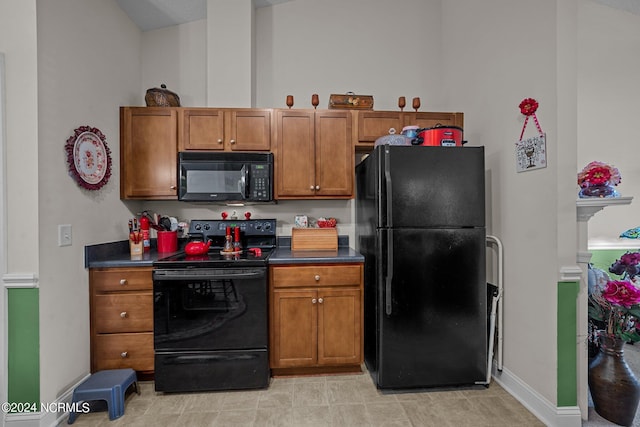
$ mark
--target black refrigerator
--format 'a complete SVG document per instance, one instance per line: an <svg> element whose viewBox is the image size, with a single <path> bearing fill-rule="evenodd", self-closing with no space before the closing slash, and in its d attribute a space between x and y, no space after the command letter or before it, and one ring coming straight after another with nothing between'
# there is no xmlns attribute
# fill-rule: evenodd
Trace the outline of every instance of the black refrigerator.
<svg viewBox="0 0 640 427"><path fill-rule="evenodd" d="M366 366L379 389L399 389L462 386L486 383L487 363L487 287L485 271L486 241L485 218L484 147L448 147L379 145L356 168L356 246L365 257L364 294L364 357Z"/></svg>

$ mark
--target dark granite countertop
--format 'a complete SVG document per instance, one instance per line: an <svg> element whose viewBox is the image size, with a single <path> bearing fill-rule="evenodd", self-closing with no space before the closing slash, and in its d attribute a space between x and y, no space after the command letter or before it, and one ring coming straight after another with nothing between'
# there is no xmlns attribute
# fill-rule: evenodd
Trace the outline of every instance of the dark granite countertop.
<svg viewBox="0 0 640 427"><path fill-rule="evenodd" d="M164 253L158 253L153 239L151 243L151 250L138 257L130 256L128 240L121 241L85 246L85 268L141 267L152 266L154 261L172 255L178 252ZM315 251L311 250L299 251L291 251L290 244L290 237L279 237L276 250L271 255L268 262L272 265L280 264L315 263L345 263L364 262L364 256L348 246L348 236L339 236L339 246L337 251ZM180 239L178 246L181 251L186 243L186 239Z"/></svg>
<svg viewBox="0 0 640 427"><path fill-rule="evenodd" d="M310 263L316 264L321 263L353 263L364 262L364 258L360 253L349 247L339 247L337 251L329 251L325 250L319 251L312 250L296 251L292 251L290 247L279 246L269 258L269 265L287 264Z"/></svg>
<svg viewBox="0 0 640 427"><path fill-rule="evenodd" d="M85 246L85 268L101 268L124 267L139 267L152 266L153 262L160 259L174 254L178 252L162 253L158 253L154 239L151 243L151 250L148 252L144 252L142 256L134 257L130 255L128 239L121 241ZM178 246L181 250L187 241L180 241Z"/></svg>

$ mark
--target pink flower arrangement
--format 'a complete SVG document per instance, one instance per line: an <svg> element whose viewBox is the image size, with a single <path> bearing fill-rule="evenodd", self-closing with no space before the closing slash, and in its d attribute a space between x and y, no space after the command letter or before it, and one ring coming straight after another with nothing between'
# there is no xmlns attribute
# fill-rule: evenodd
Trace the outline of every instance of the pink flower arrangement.
<svg viewBox="0 0 640 427"><path fill-rule="evenodd" d="M628 252L620 257L620 259L613 263L609 269L609 272L623 276L621 280L607 280L605 284L597 286L591 293L589 297L589 317L593 320L604 323L604 333L608 336L618 338L628 342L635 342L640 341L640 288L636 281L640 268L640 252Z"/></svg>
<svg viewBox="0 0 640 427"><path fill-rule="evenodd" d="M608 185L617 186L621 181L621 176L618 169L602 162L593 161L586 165L578 175L577 183L582 188L593 186Z"/></svg>

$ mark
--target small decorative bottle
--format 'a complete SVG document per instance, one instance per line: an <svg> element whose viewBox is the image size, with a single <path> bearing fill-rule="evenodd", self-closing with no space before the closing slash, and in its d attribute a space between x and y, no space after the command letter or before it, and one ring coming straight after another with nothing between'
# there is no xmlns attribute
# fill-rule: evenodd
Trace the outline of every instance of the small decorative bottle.
<svg viewBox="0 0 640 427"><path fill-rule="evenodd" d="M226 228L225 242L223 248L223 252L233 252L233 246L231 232L230 226Z"/></svg>

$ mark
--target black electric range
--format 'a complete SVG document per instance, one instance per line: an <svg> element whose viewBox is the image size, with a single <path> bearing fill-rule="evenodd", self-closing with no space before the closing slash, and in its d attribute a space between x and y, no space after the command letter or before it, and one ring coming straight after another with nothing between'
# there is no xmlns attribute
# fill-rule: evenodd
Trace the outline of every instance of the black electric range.
<svg viewBox="0 0 640 427"><path fill-rule="evenodd" d="M190 223L189 238L213 242L207 254L192 256L183 252L157 261L153 263L155 390L165 392L186 392L264 388L268 386L270 377L268 347L268 284L267 261L276 244L276 219L261 220L195 220ZM240 229L241 253L231 255L221 254L227 227ZM261 254L254 254L253 248L260 249Z"/></svg>

